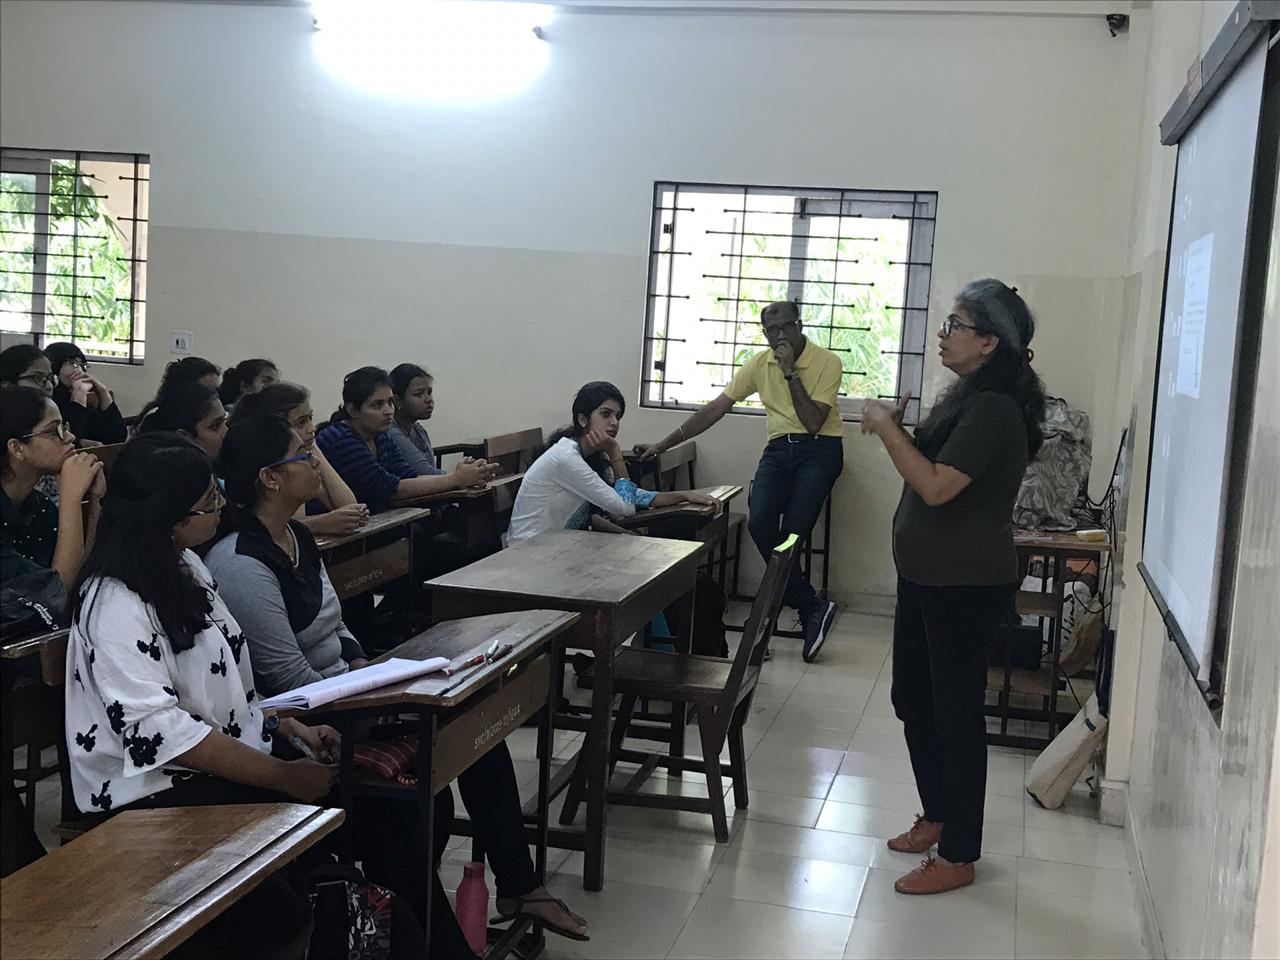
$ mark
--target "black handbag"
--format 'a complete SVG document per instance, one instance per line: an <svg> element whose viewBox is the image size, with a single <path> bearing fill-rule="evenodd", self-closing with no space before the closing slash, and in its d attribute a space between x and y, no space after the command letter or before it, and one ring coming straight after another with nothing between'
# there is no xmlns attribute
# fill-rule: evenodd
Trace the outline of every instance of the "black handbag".
<svg viewBox="0 0 1280 960"><path fill-rule="evenodd" d="M52 630L66 625L67 593L61 577L52 569L41 569L6 579L0 586L0 632L7 638Z"/></svg>

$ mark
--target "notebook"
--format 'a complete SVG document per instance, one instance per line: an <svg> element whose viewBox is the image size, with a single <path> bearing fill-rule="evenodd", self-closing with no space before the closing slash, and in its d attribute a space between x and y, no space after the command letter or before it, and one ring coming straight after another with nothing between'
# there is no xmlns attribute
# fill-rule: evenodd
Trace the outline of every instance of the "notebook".
<svg viewBox="0 0 1280 960"><path fill-rule="evenodd" d="M337 676L314 682L259 702L260 709L312 709L347 696L365 692L415 677L444 670L450 662L447 658L436 657L423 660L413 660L394 658Z"/></svg>

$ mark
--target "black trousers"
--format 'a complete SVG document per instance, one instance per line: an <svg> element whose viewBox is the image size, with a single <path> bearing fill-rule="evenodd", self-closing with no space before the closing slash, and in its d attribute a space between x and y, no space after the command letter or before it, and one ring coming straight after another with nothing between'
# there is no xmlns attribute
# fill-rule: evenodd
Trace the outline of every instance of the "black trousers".
<svg viewBox="0 0 1280 960"><path fill-rule="evenodd" d="M432 898L431 956L440 960L471 960L474 956L466 942L438 873L454 811L452 791L443 789L435 798L434 865L418 864L411 855L416 813L412 802L379 798L357 797L354 824L355 853L370 881L383 885L403 897L421 921L428 892ZM499 897L525 896L539 885L524 834L518 787L506 742L498 744L458 779L459 789L494 873L496 892ZM196 955L256 957L290 956L301 924L309 931L309 907L291 902L292 878L286 877L247 896L211 926ZM168 789L120 809L130 809L294 801L286 795L205 775L197 775Z"/></svg>
<svg viewBox="0 0 1280 960"><path fill-rule="evenodd" d="M793 532L802 540L809 535L843 468L843 446L841 438L821 436L811 437L778 437L766 445L756 470L749 497L748 531L766 563L774 549ZM785 605L798 609L815 600L816 592L804 575L798 561L793 563L783 599Z"/></svg>
<svg viewBox="0 0 1280 960"><path fill-rule="evenodd" d="M986 727L984 710L987 668L1000 624L1010 605L1012 586L922 586L899 577L893 641L892 700L896 714L902 722L925 819L944 824L937 853L946 860L961 863L980 859L987 765Z"/></svg>

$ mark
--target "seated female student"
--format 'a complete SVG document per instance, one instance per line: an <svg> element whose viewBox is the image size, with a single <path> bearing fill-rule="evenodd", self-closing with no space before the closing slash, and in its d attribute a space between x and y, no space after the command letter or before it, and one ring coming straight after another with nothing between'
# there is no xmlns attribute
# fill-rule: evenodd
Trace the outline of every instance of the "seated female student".
<svg viewBox="0 0 1280 960"><path fill-rule="evenodd" d="M46 346L45 351L58 382L53 391L53 399L73 432L81 442L87 440L103 444L123 443L127 438L127 432L122 415L110 391L102 382L89 373L89 363L81 349L72 342L56 342Z"/></svg>
<svg viewBox="0 0 1280 960"><path fill-rule="evenodd" d="M302 438L305 445L314 451L321 479L321 486L316 499L327 512L307 516L301 512L298 518L317 536L344 536L360 528L369 517L368 507L358 502L351 490L315 445L316 430L309 392L301 385L285 382L276 382L255 393L244 395L227 421L229 427L250 416L265 413L272 413L283 416Z"/></svg>
<svg viewBox="0 0 1280 960"><path fill-rule="evenodd" d="M3 439L0 462L0 582L31 596L59 596L64 607L66 594L77 578L86 547L86 536L92 542L106 486L101 464L93 454L74 451L74 436L49 396L29 386L0 386L0 429ZM42 476L56 477L60 495L57 507L35 487ZM48 572L52 571L58 583L52 582Z"/></svg>
<svg viewBox="0 0 1280 960"><path fill-rule="evenodd" d="M258 708L251 648L194 548L214 536L224 501L207 454L174 433L152 432L130 441L116 460L97 538L73 592L73 625L66 656L66 732L75 802L82 812L114 814L127 809L296 801L315 804L330 797L337 775L337 764L272 756L272 740L288 745L296 737L318 758L333 758L340 747L338 733L326 726L309 727L293 719L264 718ZM220 941L216 949L205 939L200 956L302 956L297 934L306 935L309 907L294 885L278 876L243 899L202 933ZM357 854L370 880L391 887L421 914L428 892L429 865L417 863L409 850L416 818L411 804L362 797L351 812ZM440 956L473 957L464 945ZM433 909L448 910L446 897L438 891Z"/></svg>
<svg viewBox="0 0 1280 960"><path fill-rule="evenodd" d="M370 366L353 371L344 378L342 396L343 403L317 437L317 445L359 499L375 511L402 501L481 485L488 481L498 468L482 460L465 458L452 473L435 476L422 476L403 460L389 434L394 418L391 383L387 371Z"/></svg>
<svg viewBox="0 0 1280 960"><path fill-rule="evenodd" d="M254 358L241 361L224 372L222 382L218 389L219 397L228 413L232 412L235 404L244 396L258 391L279 379L279 371L273 361L263 358Z"/></svg>
<svg viewBox="0 0 1280 960"><path fill-rule="evenodd" d="M553 434L546 450L526 472L515 501L508 534L508 542L517 542L547 531L569 529L620 529L601 518L592 518L592 506L613 516L631 516L637 508L660 507L680 503L692 503L713 507L719 503L712 498L689 490L657 493L639 488L629 480L617 436L626 403L620 391L611 383L596 381L581 387L572 404L572 425Z"/></svg>
<svg viewBox="0 0 1280 960"><path fill-rule="evenodd" d="M313 536L294 517L299 507L314 497L322 480L316 455L297 430L279 415L260 414L236 419L226 436L220 462L227 495L232 504L223 527L230 531L209 551L206 562L230 611L244 631L252 658L257 691L270 696L365 665L364 653L342 622L338 599L324 568ZM504 916L535 915L555 931L576 939L585 939L585 923L539 884L523 834L521 807L513 765L505 742L500 743L458 778L460 792L481 837L495 873L499 912Z"/></svg>
<svg viewBox="0 0 1280 960"><path fill-rule="evenodd" d="M158 404L146 419L142 432L175 432L194 442L212 459L218 456L226 430L227 416L216 391L199 382L180 383L158 394Z"/></svg>
<svg viewBox="0 0 1280 960"><path fill-rule="evenodd" d="M147 417L158 404L160 396L184 383L199 382L216 391L219 385L220 371L216 365L202 357L188 356L168 363L165 367L156 396L146 403L134 421L132 427L134 433L141 432Z"/></svg>
<svg viewBox="0 0 1280 960"><path fill-rule="evenodd" d="M404 460L421 476L436 476L445 473L437 463L428 434L419 421L430 419L434 409L433 390L433 378L420 366L410 363L402 363L391 370L390 375L395 413L390 436Z"/></svg>
<svg viewBox="0 0 1280 960"><path fill-rule="evenodd" d="M30 387L51 397L58 378L53 372L49 358L38 348L32 344L17 344L0 351L0 384Z"/></svg>

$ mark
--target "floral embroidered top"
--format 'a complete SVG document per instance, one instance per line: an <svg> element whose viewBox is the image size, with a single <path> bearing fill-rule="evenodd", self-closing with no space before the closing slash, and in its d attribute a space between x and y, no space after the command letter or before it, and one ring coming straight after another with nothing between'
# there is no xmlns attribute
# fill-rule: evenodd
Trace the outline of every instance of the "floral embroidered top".
<svg viewBox="0 0 1280 960"><path fill-rule="evenodd" d="M212 576L194 553L188 550L181 557L199 582L210 591L213 606L209 625L196 636L193 647L176 655L145 602L116 579L95 579L84 590L98 592L86 618L72 627L68 645L66 673L66 730L72 783L77 807L85 813L104 812L158 793L191 774L173 761L202 741L213 729L268 753L271 746L256 699L248 647L237 624L218 595Z"/></svg>
<svg viewBox="0 0 1280 960"><path fill-rule="evenodd" d="M656 496L655 492L641 489L628 479L616 480L612 486L598 475L582 456L579 442L569 438L562 438L539 457L525 474L515 501L508 534L508 543L527 539L549 530L587 528L592 505L614 516L632 516L638 508L648 508Z"/></svg>

